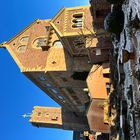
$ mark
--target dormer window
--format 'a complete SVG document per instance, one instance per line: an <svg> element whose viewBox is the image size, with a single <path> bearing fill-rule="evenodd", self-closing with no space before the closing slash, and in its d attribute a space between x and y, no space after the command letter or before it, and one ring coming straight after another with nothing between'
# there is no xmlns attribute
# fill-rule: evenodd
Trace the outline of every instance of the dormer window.
<svg viewBox="0 0 140 140"><path fill-rule="evenodd" d="M72 24L73 22L72 27L75 28L82 28L83 26L83 13L77 13L73 15L73 17Z"/></svg>

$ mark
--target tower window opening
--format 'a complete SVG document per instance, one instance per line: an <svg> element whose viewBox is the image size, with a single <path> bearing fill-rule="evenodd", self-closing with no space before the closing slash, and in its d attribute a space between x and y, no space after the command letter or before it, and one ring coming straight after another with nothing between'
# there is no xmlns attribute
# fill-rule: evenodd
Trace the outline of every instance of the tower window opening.
<svg viewBox="0 0 140 140"><path fill-rule="evenodd" d="M82 22L82 19L73 19L73 23L78 23Z"/></svg>
<svg viewBox="0 0 140 140"><path fill-rule="evenodd" d="M83 13L77 13L73 15L74 18L81 19L83 17Z"/></svg>
<svg viewBox="0 0 140 140"><path fill-rule="evenodd" d="M72 21L73 25L72 23L72 28L82 28L83 24L83 13L77 13L73 15L73 19Z"/></svg>
<svg viewBox="0 0 140 140"><path fill-rule="evenodd" d="M71 26L74 28L77 28L82 27L82 22L80 23L75 23Z"/></svg>

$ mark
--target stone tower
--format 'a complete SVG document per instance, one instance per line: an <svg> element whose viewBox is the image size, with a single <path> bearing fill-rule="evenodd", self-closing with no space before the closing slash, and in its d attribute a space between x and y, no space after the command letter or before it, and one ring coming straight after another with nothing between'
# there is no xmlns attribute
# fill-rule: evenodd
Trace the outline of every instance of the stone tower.
<svg viewBox="0 0 140 140"><path fill-rule="evenodd" d="M39 127L43 127L58 128L68 130L80 131L89 130L89 129L86 117L80 116L75 115L73 112L71 112L64 110L61 108L47 107L43 107L35 106L31 116L30 123L31 121L32 125Z"/></svg>

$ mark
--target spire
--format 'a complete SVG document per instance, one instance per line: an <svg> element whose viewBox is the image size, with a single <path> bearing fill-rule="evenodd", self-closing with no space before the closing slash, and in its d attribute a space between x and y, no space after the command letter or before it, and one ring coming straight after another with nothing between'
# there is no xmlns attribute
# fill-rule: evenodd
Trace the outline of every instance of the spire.
<svg viewBox="0 0 140 140"><path fill-rule="evenodd" d="M23 114L22 117L25 118L31 118L31 113L26 113L28 114Z"/></svg>

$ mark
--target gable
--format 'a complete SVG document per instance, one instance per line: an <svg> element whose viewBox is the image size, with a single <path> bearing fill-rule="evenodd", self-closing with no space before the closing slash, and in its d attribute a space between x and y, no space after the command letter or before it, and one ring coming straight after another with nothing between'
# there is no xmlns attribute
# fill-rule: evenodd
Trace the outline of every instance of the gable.
<svg viewBox="0 0 140 140"><path fill-rule="evenodd" d="M64 36L68 36L79 35L79 32L81 35L81 30L85 35L87 34L91 34L92 31L93 33L95 32L91 29L93 28L92 25L92 17L90 13L89 6L81 6L79 7L65 8L61 9L59 13L52 19L51 24L56 31L60 36L60 37Z"/></svg>
<svg viewBox="0 0 140 140"><path fill-rule="evenodd" d="M46 28L48 26L50 26L49 21L43 20L37 20L31 24L21 32L11 39L6 43L7 47L6 47L9 52L12 56L21 70L21 71L38 70L43 70L45 67L46 63L47 55L46 51L44 51L40 48L34 47L33 48L34 42L37 38L47 38L48 36L48 34Z"/></svg>
<svg viewBox="0 0 140 140"><path fill-rule="evenodd" d="M62 8L58 13L51 21L50 23L56 31L60 36L64 36L63 35L65 29L64 25L65 27L65 19L66 21L65 14L65 8Z"/></svg>
<svg viewBox="0 0 140 140"><path fill-rule="evenodd" d="M23 45L26 46L27 46L28 43L27 38L26 39L26 41L23 41L23 44L22 43L22 39L23 37L28 37L29 38L31 28L35 23L37 20L35 21L28 26L22 31L9 40L4 44L6 47L6 48L13 58L15 62L16 62L22 72L22 69L24 69L24 67L18 57L18 49L21 44ZM25 48L26 48L28 47L24 47L24 49L24 53L26 49Z"/></svg>

